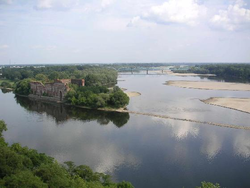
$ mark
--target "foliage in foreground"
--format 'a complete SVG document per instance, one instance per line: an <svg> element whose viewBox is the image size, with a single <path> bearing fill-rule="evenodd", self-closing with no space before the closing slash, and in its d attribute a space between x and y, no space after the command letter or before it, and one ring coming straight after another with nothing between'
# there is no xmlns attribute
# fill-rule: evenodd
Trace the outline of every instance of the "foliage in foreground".
<svg viewBox="0 0 250 188"><path fill-rule="evenodd" d="M220 185L218 183L214 184L210 182L203 182L201 183L202 185L198 187L196 188L220 188Z"/></svg>
<svg viewBox="0 0 250 188"><path fill-rule="evenodd" d="M0 187L7 188L47 188L49 187L54 188L58 187L63 188L103 188L101 187L110 188L133 188L132 184L124 181L119 183L112 182L110 176L102 173L94 172L87 166L83 165L77 166L73 164L75 163L69 161L64 163L64 165L59 164L56 160L42 153L38 153L36 150L21 146L20 144L16 143L10 146L6 143L3 137L2 132L8 130L4 121L0 120Z"/></svg>

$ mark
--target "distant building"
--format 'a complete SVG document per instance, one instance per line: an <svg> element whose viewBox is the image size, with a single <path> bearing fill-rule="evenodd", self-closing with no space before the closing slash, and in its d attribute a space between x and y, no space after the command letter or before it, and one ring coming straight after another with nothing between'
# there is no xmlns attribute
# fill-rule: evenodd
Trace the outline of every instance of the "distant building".
<svg viewBox="0 0 250 188"><path fill-rule="evenodd" d="M62 101L69 90L70 90L69 85L70 83L75 84L79 86L84 86L85 84L85 83L84 79L59 79L61 80L56 80L52 83L48 83L44 84L38 81L32 82L30 84L32 94L30 96L32 97L37 96L42 97L45 99L56 101Z"/></svg>

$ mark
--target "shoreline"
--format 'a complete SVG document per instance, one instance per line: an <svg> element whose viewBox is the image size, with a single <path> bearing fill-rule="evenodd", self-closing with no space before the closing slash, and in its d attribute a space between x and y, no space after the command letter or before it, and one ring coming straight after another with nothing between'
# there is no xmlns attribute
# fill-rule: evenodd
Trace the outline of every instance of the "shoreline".
<svg viewBox="0 0 250 188"><path fill-rule="evenodd" d="M245 113L250 114L250 98L237 98L219 97L213 97L203 100L200 99L200 101L206 104L217 106L221 107L238 111Z"/></svg>
<svg viewBox="0 0 250 188"><path fill-rule="evenodd" d="M239 91L250 91L250 84L239 83L223 82L216 82L198 81L192 81L176 80L172 80L170 81L166 81L165 84L166 85L178 87L183 88L193 89L210 90L222 90Z"/></svg>
<svg viewBox="0 0 250 188"><path fill-rule="evenodd" d="M246 130L250 130L250 127L235 125L226 124L220 123L211 122L195 120L191 119L182 118L178 118L165 115L159 115L151 113L138 112L134 111L127 110L126 107L118 109L106 108L101 108L93 109L95 108L86 107L82 106L74 105L67 103L60 102L59 104L62 104L68 106L72 106L77 108L86 109L103 111L110 112L126 113L138 115L142 115L151 117L155 117L159 118L168 119L172 120L189 122L202 124L215 126L220 127L237 129ZM54 101L47 101L41 100L42 102L53 103L58 103ZM29 98L29 96L18 95L17 93L18 96ZM40 99L35 99L38 100Z"/></svg>

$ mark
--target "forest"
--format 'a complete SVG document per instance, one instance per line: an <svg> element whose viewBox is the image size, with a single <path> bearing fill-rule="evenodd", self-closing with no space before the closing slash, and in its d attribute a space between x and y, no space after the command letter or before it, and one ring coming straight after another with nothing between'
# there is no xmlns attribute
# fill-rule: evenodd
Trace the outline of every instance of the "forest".
<svg viewBox="0 0 250 188"><path fill-rule="evenodd" d="M53 188L57 187L64 188L103 188L101 187L110 188L133 188L132 184L128 182L123 181L119 183L115 183L112 181L110 176L103 173L94 172L90 167L83 165L76 166L73 162L69 161L63 163L65 164L60 164L53 158L43 153L39 153L35 150L27 147L22 147L20 144L16 143L9 145L6 142L3 136L3 131L7 131L7 126L4 121L0 120L0 187L7 188Z"/></svg>
<svg viewBox="0 0 250 188"><path fill-rule="evenodd" d="M31 78L31 79L40 81L44 83L46 82L50 82L56 79L85 79L86 86L90 86L101 85L111 86L116 84L118 75L115 69L96 66L85 65L81 66L69 66L63 65L65 66L49 66L37 68L33 66L29 66L21 68L14 68L6 67L2 69L2 78L8 80L16 82L25 79Z"/></svg>
<svg viewBox="0 0 250 188"><path fill-rule="evenodd" d="M224 78L227 79L231 79L229 78L240 80L238 81L250 82L250 64L208 64L204 65L200 65L190 66L191 67L187 70L177 70L179 69L173 70L173 71L177 73L188 73L207 74L214 74L218 77Z"/></svg>

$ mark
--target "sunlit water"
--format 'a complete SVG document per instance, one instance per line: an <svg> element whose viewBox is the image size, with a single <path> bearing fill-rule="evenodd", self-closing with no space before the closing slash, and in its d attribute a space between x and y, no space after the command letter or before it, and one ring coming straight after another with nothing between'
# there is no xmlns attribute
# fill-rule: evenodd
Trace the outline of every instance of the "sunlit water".
<svg viewBox="0 0 250 188"><path fill-rule="evenodd" d="M202 181L218 182L224 187L250 187L250 160L250 131L216 127L209 125L163 119L138 115L102 112L72 108L59 105L31 101L25 98L17 98L11 93L4 94L0 91L0 119L5 120L8 125L8 131L4 133L7 142L11 143L18 142L25 146L36 149L56 158L59 162L68 161L74 161L77 165L86 164L96 171L110 173L115 181L120 181L124 180L132 182L135 187L195 187ZM218 91L187 89L163 85L168 80L200 80L200 77L178 77L162 75L121 75L118 85L131 91L141 92L141 96L132 98L128 107L129 110L167 115L169 116L237 125L249 126L250 114L202 103L199 99L205 99L211 97L250 97L250 92Z"/></svg>

